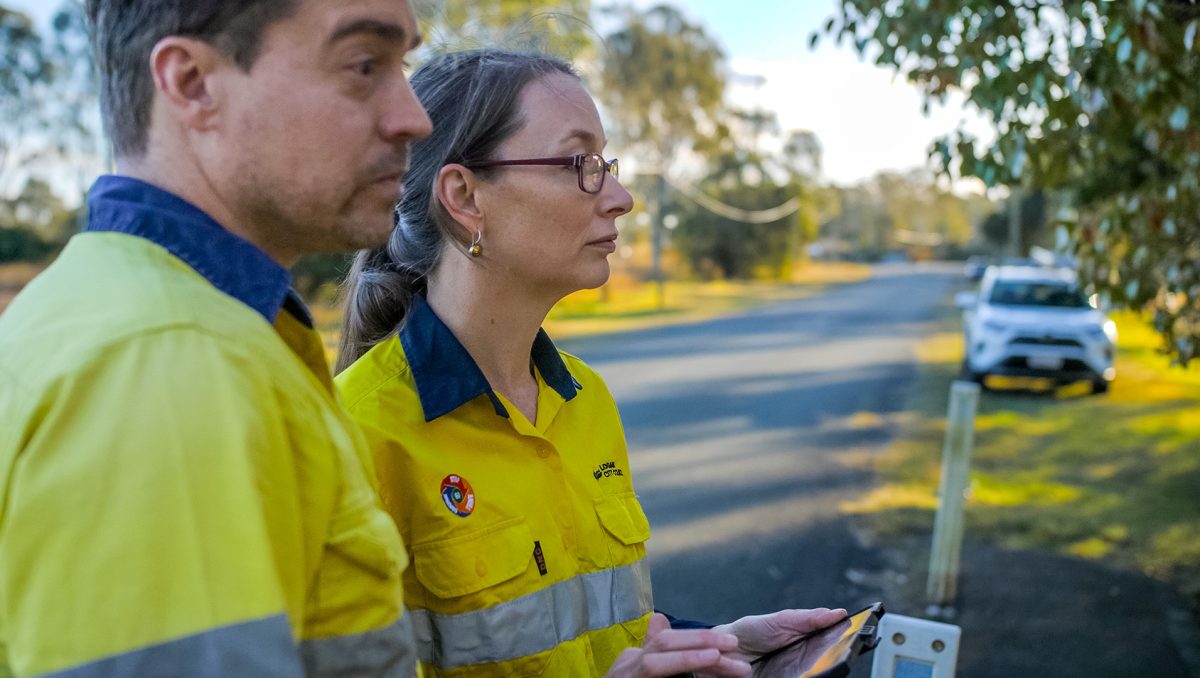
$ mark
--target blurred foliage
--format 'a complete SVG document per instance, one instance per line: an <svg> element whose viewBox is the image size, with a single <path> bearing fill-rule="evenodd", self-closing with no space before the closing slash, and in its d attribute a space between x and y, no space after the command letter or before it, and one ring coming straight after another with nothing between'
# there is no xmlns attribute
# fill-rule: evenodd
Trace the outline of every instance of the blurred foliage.
<svg viewBox="0 0 1200 678"><path fill-rule="evenodd" d="M606 7L604 12L620 21L618 28L605 37L604 48L600 56L599 95L615 124L610 132L623 148L636 151L640 160L665 171L682 149L702 146L719 130L718 114L722 106L726 83L723 71L724 55L717 43L700 25L689 22L677 9L669 5L658 5L642 12L628 4Z"/></svg>
<svg viewBox="0 0 1200 678"><path fill-rule="evenodd" d="M881 172L859 185L834 189L841 208L832 217L821 224L821 237L854 243L860 256L871 259L902 247L895 237L897 230L939 236L943 243L941 250L945 252L961 252L976 236L976 227L995 207L985 195L960 196L941 186L930 171L914 170L909 172Z"/></svg>
<svg viewBox="0 0 1200 678"><path fill-rule="evenodd" d="M839 0L839 12L825 23L823 34L849 40L861 56L896 70L918 86L929 102L945 102L950 92L959 91L995 124L996 141L986 144L960 128L941 140L932 149L945 171L980 177L988 186L1017 184L1060 192L1072 207L1055 215L1061 246L1072 246L1081 259L1081 275L1117 305L1152 308L1154 325L1164 338L1166 352L1184 365L1200 352L1200 139L1194 122L1200 115L1198 39L1200 5L1191 0L1062 0L1054 3L1022 0Z"/></svg>
<svg viewBox="0 0 1200 678"><path fill-rule="evenodd" d="M301 294L304 299L311 304L321 303L331 305L335 303L337 294L337 285L346 275L351 265L353 253L327 253L325 254L312 254L302 257L291 270L294 289Z"/></svg>
<svg viewBox="0 0 1200 678"><path fill-rule="evenodd" d="M718 215L688 201L675 206L680 225L672 234L673 241L696 273L703 278L748 279L765 277L787 278L799 254L799 244L805 240L803 215L799 212L769 223L747 224ZM731 152L710 160L711 172L698 186L707 195L736 208L753 211L776 207L802 192L801 185L795 177L779 184L771 178L763 158L753 153Z"/></svg>
<svg viewBox="0 0 1200 678"><path fill-rule="evenodd" d="M9 229L23 229L49 246L62 245L71 235L80 230L83 209L69 209L63 201L44 180L32 176L25 183L22 189L13 199L0 199L0 228Z"/></svg>
<svg viewBox="0 0 1200 678"><path fill-rule="evenodd" d="M42 38L35 29L29 17L0 5L0 120L5 121L0 127L0 191L4 188L8 174L29 159L29 155L35 152L24 143L26 135L40 123L39 113L46 93L46 84L54 75L54 67L45 51Z"/></svg>
<svg viewBox="0 0 1200 678"><path fill-rule="evenodd" d="M99 136L98 89L89 46L83 8L80 0L65 0L53 17L49 35L40 34L27 15L0 5L0 118L6 122L0 128L0 194L12 190L14 181L22 181L36 171L78 162L85 182L100 168L96 146Z"/></svg>
<svg viewBox="0 0 1200 678"><path fill-rule="evenodd" d="M81 2L69 0L54 14L48 34L39 33L28 16L0 5L0 117L5 121L0 127L0 261L41 260L81 228L83 208L70 208L44 177L55 171L62 178L77 177L79 194L100 167L94 143L98 140L97 90Z"/></svg>
<svg viewBox="0 0 1200 678"><path fill-rule="evenodd" d="M591 0L495 0L483 3L454 0L415 0L413 4L425 34L425 44L437 52L486 47L503 47L538 51L569 59L575 59L595 42L596 37L588 21L591 9Z"/></svg>
<svg viewBox="0 0 1200 678"><path fill-rule="evenodd" d="M39 237L30 229L23 227L0 227L0 264L19 261L39 261L46 257L54 248Z"/></svg>
<svg viewBox="0 0 1200 678"><path fill-rule="evenodd" d="M1021 195L1019 210L1019 228L1020 242L1015 251L1028 252L1031 246L1037 245L1044 246L1051 245L1047 231L1047 211L1045 191L1037 190L1028 195ZM999 246L1007 245L1009 240L1010 217L1009 213L1012 197L1009 201L1002 205L1001 209L991 214L982 222L981 229L982 234L989 242Z"/></svg>

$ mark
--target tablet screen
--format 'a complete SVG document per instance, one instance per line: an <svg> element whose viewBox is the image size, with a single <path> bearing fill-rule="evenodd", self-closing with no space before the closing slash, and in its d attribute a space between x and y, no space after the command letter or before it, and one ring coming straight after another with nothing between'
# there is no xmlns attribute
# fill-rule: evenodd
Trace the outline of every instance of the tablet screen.
<svg viewBox="0 0 1200 678"><path fill-rule="evenodd" d="M761 662L755 664L754 677L759 678L812 678L823 675L840 666L848 665L849 660L858 654L863 643L874 636L878 618L882 611L881 607L877 604L858 612L836 624L806 637L767 657Z"/></svg>

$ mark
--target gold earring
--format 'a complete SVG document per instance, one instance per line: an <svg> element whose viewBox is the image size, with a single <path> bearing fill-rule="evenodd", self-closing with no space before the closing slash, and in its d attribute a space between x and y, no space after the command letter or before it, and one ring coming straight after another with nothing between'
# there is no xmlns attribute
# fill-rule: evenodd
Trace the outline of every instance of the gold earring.
<svg viewBox="0 0 1200 678"><path fill-rule="evenodd" d="M473 241L466 251L472 258L477 258L481 256L482 250L480 243L481 239L481 231L476 231Z"/></svg>

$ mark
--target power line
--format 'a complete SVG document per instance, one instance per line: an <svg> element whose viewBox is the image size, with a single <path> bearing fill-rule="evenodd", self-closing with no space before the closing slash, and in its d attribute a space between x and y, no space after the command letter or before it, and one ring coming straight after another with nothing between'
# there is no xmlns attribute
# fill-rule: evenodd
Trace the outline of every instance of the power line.
<svg viewBox="0 0 1200 678"><path fill-rule="evenodd" d="M779 206L763 210L746 210L728 205L707 195L691 185L676 182L664 176L664 180L673 188L703 208L719 216L735 221L747 224L762 224L775 222L797 212L801 206L800 200L794 196Z"/></svg>

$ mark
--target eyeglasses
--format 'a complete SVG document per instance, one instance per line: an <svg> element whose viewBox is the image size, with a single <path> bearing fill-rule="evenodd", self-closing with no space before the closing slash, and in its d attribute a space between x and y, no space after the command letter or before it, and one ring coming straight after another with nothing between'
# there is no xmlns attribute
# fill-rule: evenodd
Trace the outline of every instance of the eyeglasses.
<svg viewBox="0 0 1200 678"><path fill-rule="evenodd" d="M618 178L618 162L617 158L607 161L599 154L591 153L560 157L528 159L482 161L463 166L469 169L480 169L503 166L522 166L531 165L574 167L577 171L579 188L586 193L595 194L602 190L606 174L611 174L614 178Z"/></svg>

